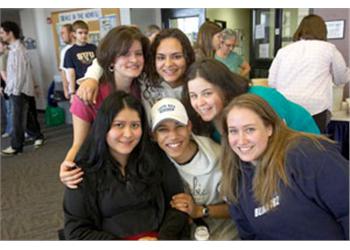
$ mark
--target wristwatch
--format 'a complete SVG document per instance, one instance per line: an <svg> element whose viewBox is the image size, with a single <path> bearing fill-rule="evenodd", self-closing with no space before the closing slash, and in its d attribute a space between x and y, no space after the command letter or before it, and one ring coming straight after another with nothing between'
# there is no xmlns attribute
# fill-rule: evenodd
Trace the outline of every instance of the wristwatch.
<svg viewBox="0 0 350 250"><path fill-rule="evenodd" d="M203 206L202 212L203 216L201 217L205 218L209 216L209 208L205 205L203 203L202 207Z"/></svg>

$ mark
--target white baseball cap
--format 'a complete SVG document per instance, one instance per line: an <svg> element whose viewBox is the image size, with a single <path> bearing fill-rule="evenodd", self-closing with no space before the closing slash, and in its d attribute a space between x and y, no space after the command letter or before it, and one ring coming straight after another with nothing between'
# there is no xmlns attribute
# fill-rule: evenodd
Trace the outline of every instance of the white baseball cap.
<svg viewBox="0 0 350 250"><path fill-rule="evenodd" d="M156 130L155 129L163 120L170 119L174 120L184 125L187 125L189 119L185 108L182 103L178 100L174 98L164 98L159 101L153 105L151 112L152 127L152 131Z"/></svg>

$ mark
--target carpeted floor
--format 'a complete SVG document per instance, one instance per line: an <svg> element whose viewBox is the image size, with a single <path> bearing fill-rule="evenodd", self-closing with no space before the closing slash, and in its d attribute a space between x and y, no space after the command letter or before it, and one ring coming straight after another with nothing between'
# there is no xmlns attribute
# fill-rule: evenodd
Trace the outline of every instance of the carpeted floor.
<svg viewBox="0 0 350 250"><path fill-rule="evenodd" d="M42 130L46 139L46 143L40 148L35 150L31 143L25 146L23 154L12 157L5 157L1 156L1 198L0 200L1 240L58 240L57 230L63 227L63 220L62 203L64 187L59 181L58 175L59 167L72 141L72 128L68 125L63 125L58 127L46 128L44 126ZM0 140L2 149L9 145L9 138Z"/></svg>

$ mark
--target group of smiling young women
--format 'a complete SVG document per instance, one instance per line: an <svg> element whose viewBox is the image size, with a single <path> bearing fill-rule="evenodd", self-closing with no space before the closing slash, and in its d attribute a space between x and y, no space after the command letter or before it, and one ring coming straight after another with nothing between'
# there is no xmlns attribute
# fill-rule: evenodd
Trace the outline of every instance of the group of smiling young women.
<svg viewBox="0 0 350 250"><path fill-rule="evenodd" d="M151 141L150 129L152 108L158 101L168 97L177 99L183 102L196 133L209 137L222 146L219 162L221 177L219 188L221 200L227 207L226 219L229 212L238 234L228 238L217 236L217 240L238 239L349 239L349 172L348 161L341 156L334 142L319 134L318 127L308 112L300 106L287 100L283 95L271 88L251 85L249 80L231 72L225 65L210 57L196 58L194 50L187 36L178 29L164 29L156 37L151 45L139 29L132 26L118 26L110 31L101 41L97 51L97 59L80 82L80 86L71 106L74 134L72 146L60 167L60 179L67 186L64 200L65 234L68 239L137 239L144 240L167 239L191 239L186 226L199 217L210 217L214 213L214 207L194 217L183 198L176 198L177 194L185 192L183 180L169 158L175 159L182 146L181 139L165 146L155 138L160 147ZM212 43L220 44L219 36L211 36ZM200 207L206 209L204 202ZM173 132L173 137L180 136Z"/></svg>

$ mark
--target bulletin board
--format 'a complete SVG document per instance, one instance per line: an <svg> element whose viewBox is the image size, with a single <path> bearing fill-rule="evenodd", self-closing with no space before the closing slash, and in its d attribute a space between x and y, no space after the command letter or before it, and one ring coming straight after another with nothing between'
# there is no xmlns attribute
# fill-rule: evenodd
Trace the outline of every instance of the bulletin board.
<svg viewBox="0 0 350 250"><path fill-rule="evenodd" d="M88 24L89 28L89 43L94 43L97 47L99 42L109 30L121 24L120 13L120 9L116 8L97 8L93 9L73 9L57 12L51 13L51 25L54 38L54 42L55 48L57 65L59 65L59 59L61 50L65 45L61 38L60 33L61 28L64 24L68 23L72 23L77 20L83 20Z"/></svg>

